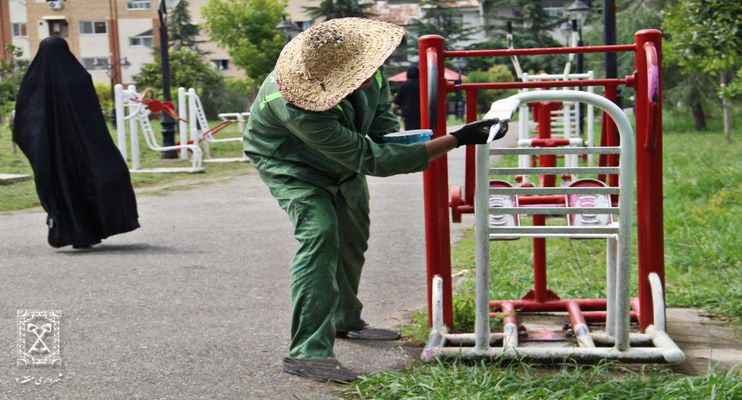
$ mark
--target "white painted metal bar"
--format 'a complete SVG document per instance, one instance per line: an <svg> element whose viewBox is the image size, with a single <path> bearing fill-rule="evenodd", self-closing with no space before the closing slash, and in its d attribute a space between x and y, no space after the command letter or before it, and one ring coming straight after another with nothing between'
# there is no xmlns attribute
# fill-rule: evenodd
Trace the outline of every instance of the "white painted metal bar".
<svg viewBox="0 0 742 400"><path fill-rule="evenodd" d="M679 363L685 361L685 356L681 349L679 348L664 330L661 330L653 325L649 325L644 331L651 336L653 344L658 348L664 349L663 355L666 361L672 363Z"/></svg>
<svg viewBox="0 0 742 400"><path fill-rule="evenodd" d="M489 233L502 234L512 233L516 236L522 233L525 234L537 234L541 233L558 234L566 234L566 235L574 233L597 234L601 234L614 235L618 234L619 226L514 226L510 227L490 227Z"/></svg>
<svg viewBox="0 0 742 400"><path fill-rule="evenodd" d="M543 147L522 148L497 148L489 150L491 155L522 155L545 154L549 155L572 154L620 154L620 147L557 147L553 148Z"/></svg>
<svg viewBox="0 0 742 400"><path fill-rule="evenodd" d="M620 188L616 187L511 187L498 187L496 188L490 188L490 194L497 194L510 195L514 194L525 195L542 195L575 194L620 194Z"/></svg>
<svg viewBox="0 0 742 400"><path fill-rule="evenodd" d="M116 115L117 142L117 146L125 162L128 159L127 150L126 129L124 120L125 116L125 111L123 97L123 86L120 84L116 84L114 88L115 109Z"/></svg>
<svg viewBox="0 0 742 400"><path fill-rule="evenodd" d="M621 168L617 167L537 167L535 168L491 168L489 172L492 175L524 175L528 174L533 175L542 175L581 174L618 174Z"/></svg>
<svg viewBox="0 0 742 400"><path fill-rule="evenodd" d="M135 116L129 120L130 128L130 141L132 164L132 169L136 170L141 168L141 164L139 138L139 134L138 117ZM125 100L129 107L129 115L136 115L141 112L145 112L146 108L144 105L135 103L132 99L139 98L135 85L129 85L125 94ZM145 134L145 142L147 139L146 132Z"/></svg>
<svg viewBox="0 0 742 400"><path fill-rule="evenodd" d="M449 343L452 345L466 345L473 346L475 343L475 335L470 333L459 333L457 334L445 334L443 335L447 343ZM492 345L499 341L503 339L503 332L494 332L490 334L489 342L491 346Z"/></svg>
<svg viewBox="0 0 742 400"><path fill-rule="evenodd" d="M594 106L591 104L587 104L586 110L587 116L586 127L587 125L587 145L592 147L594 144ZM594 161L594 156L588 152L588 166L593 166L597 164ZM594 72L589 70L588 75L588 79L594 79ZM587 92L593 94L594 92L594 87L588 85Z"/></svg>
<svg viewBox="0 0 742 400"><path fill-rule="evenodd" d="M489 305L490 242L488 233L489 225L489 178L488 171L490 159L488 150L489 145L477 145L476 154L476 164L475 215L476 247L476 292L475 339L475 349L479 352L486 352L489 348L489 339L490 335L489 316L490 312Z"/></svg>
<svg viewBox="0 0 742 400"><path fill-rule="evenodd" d="M542 215L562 215L582 213L599 214L619 214L620 208L618 207L500 207L492 209L491 213L496 215L501 214Z"/></svg>
<svg viewBox="0 0 742 400"><path fill-rule="evenodd" d="M625 351L617 351L613 348L603 347L590 348L576 347L519 347L515 349L506 349L499 347L492 347L483 353L472 348L458 347L442 347L435 350L438 356L458 358L479 358L483 357L496 358L502 357L516 359L526 359L538 361L562 361L566 359L572 359L583 362L596 362L602 360L615 360L628 363L648 362L665 363L678 363L685 359L683 353L678 349L660 347L644 348L640 347L630 348Z"/></svg>
<svg viewBox="0 0 742 400"><path fill-rule="evenodd" d="M528 76L531 81L556 80L565 80L565 74L533 74ZM568 80L581 79L585 79L589 77L589 72L587 73L572 73L568 74Z"/></svg>
<svg viewBox="0 0 742 400"><path fill-rule="evenodd" d="M432 327L434 331L442 332L444 327L443 322L443 281L440 276L436 275L433 279L432 298L433 305L432 320Z"/></svg>
<svg viewBox="0 0 742 400"><path fill-rule="evenodd" d="M630 344L633 346L640 346L644 347L653 345L652 338L649 334L632 332L630 335ZM603 345L615 345L615 338L609 335L605 332L590 332L593 341Z"/></svg>
<svg viewBox="0 0 742 400"><path fill-rule="evenodd" d="M665 332L665 309L664 296L661 279L657 273L651 272L648 277L650 285L653 303L653 325L658 329Z"/></svg>
<svg viewBox="0 0 742 400"><path fill-rule="evenodd" d="M184 87L179 87L177 92L178 94L178 115L180 119L178 122L178 128L180 140L180 144L186 144L188 141L188 129L186 120L188 119L187 112L187 106L186 91ZM182 147L180 151L180 158L184 160L188 158L188 150L186 147Z"/></svg>
<svg viewBox="0 0 742 400"><path fill-rule="evenodd" d="M617 237L612 237L607 239L606 244L606 281L607 285L606 310L606 332L608 336L615 337L615 324L616 313L615 309L616 305L616 274L617 252Z"/></svg>
<svg viewBox="0 0 742 400"><path fill-rule="evenodd" d="M559 238L582 239L604 239L617 236L614 234L583 234L579 233L567 234L559 234L544 232L540 233L533 233L513 235L514 234L489 234L490 240L505 240L512 239L515 235L519 238Z"/></svg>

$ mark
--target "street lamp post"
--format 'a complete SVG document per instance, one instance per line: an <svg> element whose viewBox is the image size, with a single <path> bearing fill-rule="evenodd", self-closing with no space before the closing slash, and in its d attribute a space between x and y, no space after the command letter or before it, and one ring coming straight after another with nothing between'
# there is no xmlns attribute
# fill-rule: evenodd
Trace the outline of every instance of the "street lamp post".
<svg viewBox="0 0 742 400"><path fill-rule="evenodd" d="M580 0L576 0L568 7L567 11L571 19L572 30L578 32L578 41L577 46L582 46L582 29L587 19L590 8L586 3ZM577 63L578 73L583 73L583 55L581 52L578 56Z"/></svg>
<svg viewBox="0 0 742 400"><path fill-rule="evenodd" d="M464 111L462 106L463 100L462 102L461 90L459 87L456 91L456 106L455 110L457 118L463 118ZM466 61L462 58L456 58L452 61L457 70L458 78L456 82L458 84L462 84L462 76L461 69L466 65Z"/></svg>
<svg viewBox="0 0 742 400"><path fill-rule="evenodd" d="M126 56L112 63L105 62L100 62L100 59L96 60L92 67L102 67L106 70L106 74L109 78L110 83L110 87L111 101L112 101L110 117L112 123L115 124L116 120L115 107L115 97L114 86L115 84L114 79L115 73L114 71L117 66L120 66L124 68L128 68L131 64Z"/></svg>
<svg viewBox="0 0 742 400"><path fill-rule="evenodd" d="M163 99L168 102L172 101L170 90L169 50L167 26L167 9L176 7L181 0L160 0L158 11L159 22L161 63ZM166 113L162 113L161 118L161 130L163 145L165 147L175 145L175 128L175 120ZM161 158L173 159L178 158L178 153L173 150L161 152Z"/></svg>
<svg viewBox="0 0 742 400"><path fill-rule="evenodd" d="M292 40L297 34L301 32L301 29L295 24L289 20L288 21L284 14L281 21L276 25L275 29L277 29L283 37L286 44Z"/></svg>

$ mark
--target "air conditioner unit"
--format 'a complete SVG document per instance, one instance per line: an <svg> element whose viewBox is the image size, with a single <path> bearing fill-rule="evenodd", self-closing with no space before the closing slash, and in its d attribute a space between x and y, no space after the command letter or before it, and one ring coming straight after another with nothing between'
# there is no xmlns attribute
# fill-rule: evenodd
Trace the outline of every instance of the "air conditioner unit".
<svg viewBox="0 0 742 400"><path fill-rule="evenodd" d="M54 9L57 10L62 9L64 5L63 2L64 1L47 1L47 5L50 9Z"/></svg>

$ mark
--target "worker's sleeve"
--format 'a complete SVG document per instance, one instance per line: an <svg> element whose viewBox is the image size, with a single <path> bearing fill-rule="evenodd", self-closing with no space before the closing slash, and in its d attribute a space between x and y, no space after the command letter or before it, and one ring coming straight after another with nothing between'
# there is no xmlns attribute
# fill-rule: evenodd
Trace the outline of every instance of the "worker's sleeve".
<svg viewBox="0 0 742 400"><path fill-rule="evenodd" d="M291 132L302 141L350 170L362 174L376 176L387 176L404 173L418 172L428 169L428 155L423 142L408 145L391 143L377 144L372 140L342 126L339 121L339 115L333 111L319 112L311 112L300 109L290 104L286 104L289 115L286 125Z"/></svg>
<svg viewBox="0 0 742 400"><path fill-rule="evenodd" d="M368 133L369 137L377 143L383 143L383 135L390 133L400 131L400 126L398 117L393 113L390 101L391 95L390 89L386 74L382 67L382 83L378 100L376 111Z"/></svg>

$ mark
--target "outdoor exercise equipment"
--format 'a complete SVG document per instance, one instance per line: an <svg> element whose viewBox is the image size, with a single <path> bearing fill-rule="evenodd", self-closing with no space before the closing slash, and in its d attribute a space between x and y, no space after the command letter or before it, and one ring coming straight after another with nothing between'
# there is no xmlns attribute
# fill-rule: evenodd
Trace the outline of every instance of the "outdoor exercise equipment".
<svg viewBox="0 0 742 400"><path fill-rule="evenodd" d="M126 89L118 83L114 88L115 100L117 137L117 146L125 160L129 160L127 153L127 136L129 140L131 149L131 172L142 173L192 173L203 172L202 161L202 153L200 147L195 144L179 144L172 146L160 146L152 128L149 117L152 112L163 112L167 113L182 123L182 119L175 113L171 104L167 102L160 102L152 98L151 89L147 89L141 94L137 93L135 85L129 85ZM158 152L173 150L192 151L192 162L191 167L159 168L142 168L141 164L139 144L139 137L140 131L148 147L152 150Z"/></svg>
<svg viewBox="0 0 742 400"><path fill-rule="evenodd" d="M452 219L456 220L463 213L475 213L477 245L477 316L474 334L447 334L453 326L447 160L445 156L433 161L424 176L427 272L429 317L433 330L423 355L426 360L436 356L489 356L524 357L555 361L571 358L580 361L592 361L605 358L629 362L680 362L685 357L665 332L662 193L661 80L661 32L656 29L636 32L634 44L584 47L446 51L443 37L428 34L420 39L421 127L433 129L435 138L446 134L445 94L458 89L466 92L467 122L477 120L476 100L478 89L538 89L599 86L604 88L603 96L574 90L542 90L521 93L496 102L488 117L508 118L523 104L538 104L538 111L547 116L539 126L539 136L510 149L467 146L465 189L458 204L451 202ZM636 72L622 79L589 79L463 84L447 84L439 74L446 59L458 57L524 56L547 54L595 53L602 52L634 52ZM547 287L546 238L606 239L607 296L601 299L562 299ZM489 259L490 239L533 238L534 246L534 287L521 299L489 301ZM551 112L565 102L582 102L603 110L600 146L585 146L581 140L551 137ZM548 332L519 332L518 314L560 312L569 316L575 339L571 346L558 346L542 342L537 346L519 341L520 337L554 339ZM638 244L638 298L629 299L633 185L635 170ZM636 91L636 137L626 116L614 103L618 84L630 87ZM521 165L517 168L489 168L489 154L497 155L537 156L538 165ZM556 156L573 155L598 154L598 166L558 166ZM490 175L538 175L538 184L490 180ZM556 186L560 174L592 174L599 178L574 181L563 187ZM503 315L503 333L489 333L489 317ZM605 332L591 332L587 322L605 322ZM562 226L546 225L547 216L553 221L560 217L565 222ZM630 332L630 318L638 321L638 332ZM532 217L534 224L524 227L522 217ZM495 242L495 251L505 247L506 242Z"/></svg>
<svg viewBox="0 0 742 400"><path fill-rule="evenodd" d="M181 119L179 125L180 143L187 143L191 144L198 143L203 145L204 158L203 162L245 162L249 160L241 150L243 146L239 146L241 156L229 158L212 158L210 154L210 143L216 143L235 142L242 143L242 136L236 137L218 138L214 136L236 123L240 135L244 129L244 123L249 116L249 112L241 113L225 113L219 114L221 121L211 128L209 125L200 98L193 87L187 90L181 86L178 90L178 108ZM186 149L181 149L181 158L187 158L188 154Z"/></svg>

